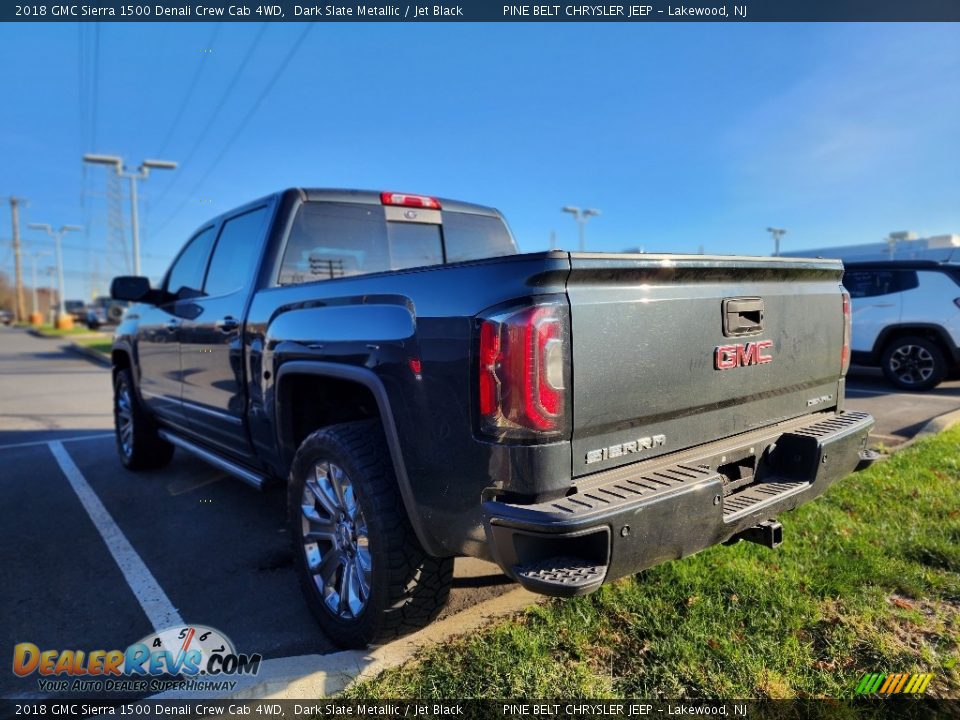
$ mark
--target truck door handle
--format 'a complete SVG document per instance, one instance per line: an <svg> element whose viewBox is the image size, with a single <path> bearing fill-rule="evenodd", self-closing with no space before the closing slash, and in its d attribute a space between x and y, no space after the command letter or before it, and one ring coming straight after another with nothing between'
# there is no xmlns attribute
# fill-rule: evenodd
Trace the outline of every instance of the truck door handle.
<svg viewBox="0 0 960 720"><path fill-rule="evenodd" d="M239 320L231 316L227 316L215 323L218 330L223 333L233 332L239 328L240 324Z"/></svg>

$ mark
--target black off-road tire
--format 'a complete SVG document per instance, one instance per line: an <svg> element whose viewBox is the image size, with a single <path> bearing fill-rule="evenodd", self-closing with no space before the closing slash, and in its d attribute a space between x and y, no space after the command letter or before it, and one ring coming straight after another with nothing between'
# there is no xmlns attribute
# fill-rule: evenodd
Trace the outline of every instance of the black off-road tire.
<svg viewBox="0 0 960 720"><path fill-rule="evenodd" d="M426 553L416 537L404 507L380 423L374 420L338 424L314 432L301 443L292 465L288 493L289 526L293 541L296 567L309 607L327 636L341 648L361 648L406 634L424 627L436 617L448 599L453 573L453 558L435 558ZM324 600L323 580L309 568L303 504L308 477L314 478L317 466L332 462L345 473L364 521L366 542L371 565L368 595L362 608L352 617L341 617ZM341 565L335 577L342 578L347 568ZM324 543L329 552L336 552L332 543Z"/></svg>
<svg viewBox="0 0 960 720"><path fill-rule="evenodd" d="M916 336L902 336L890 341L884 349L881 361L882 369L887 380L897 388L908 391L928 391L939 385L947 375L948 367L946 358L941 348L934 342L925 338ZM905 369L905 363L916 363L916 368Z"/></svg>
<svg viewBox="0 0 960 720"><path fill-rule="evenodd" d="M157 425L140 404L135 388L132 373L129 368L122 368L116 372L114 380L114 411L115 437L119 456L124 467L134 471L160 468L169 463L174 453L173 445L159 437ZM131 432L129 436L124 433L125 420L129 416Z"/></svg>

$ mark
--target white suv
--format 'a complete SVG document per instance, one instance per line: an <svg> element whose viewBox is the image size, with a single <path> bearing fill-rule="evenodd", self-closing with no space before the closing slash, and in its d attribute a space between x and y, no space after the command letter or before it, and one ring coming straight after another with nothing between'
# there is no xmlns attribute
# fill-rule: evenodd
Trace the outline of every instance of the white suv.
<svg viewBox="0 0 960 720"><path fill-rule="evenodd" d="M940 264L929 260L847 263L843 283L852 299L852 359L854 363L881 367L888 380L901 389L918 391L931 389L960 367L960 265Z"/></svg>

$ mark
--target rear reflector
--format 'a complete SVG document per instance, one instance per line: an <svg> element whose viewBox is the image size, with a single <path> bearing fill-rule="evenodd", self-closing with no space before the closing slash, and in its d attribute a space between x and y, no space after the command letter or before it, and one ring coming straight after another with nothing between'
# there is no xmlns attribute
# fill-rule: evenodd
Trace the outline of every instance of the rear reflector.
<svg viewBox="0 0 960 720"><path fill-rule="evenodd" d="M388 192L381 192L381 201L383 205L419 207L439 210L441 207L438 199L427 196Z"/></svg>

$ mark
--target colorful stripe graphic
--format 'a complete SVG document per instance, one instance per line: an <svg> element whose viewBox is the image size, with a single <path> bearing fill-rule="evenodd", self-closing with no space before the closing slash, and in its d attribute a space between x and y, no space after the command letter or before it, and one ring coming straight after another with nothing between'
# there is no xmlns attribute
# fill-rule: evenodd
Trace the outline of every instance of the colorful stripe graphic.
<svg viewBox="0 0 960 720"><path fill-rule="evenodd" d="M855 691L855 695L873 695L888 696L898 694L923 694L932 679L932 673L921 673L917 674L903 673L868 673L862 678Z"/></svg>

